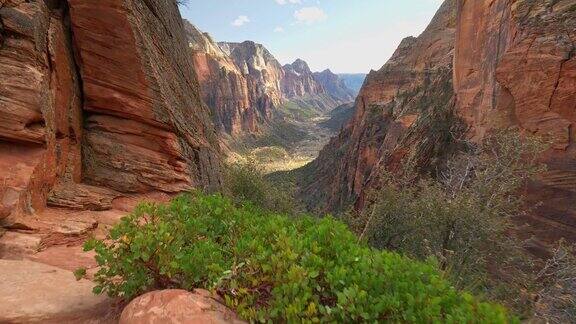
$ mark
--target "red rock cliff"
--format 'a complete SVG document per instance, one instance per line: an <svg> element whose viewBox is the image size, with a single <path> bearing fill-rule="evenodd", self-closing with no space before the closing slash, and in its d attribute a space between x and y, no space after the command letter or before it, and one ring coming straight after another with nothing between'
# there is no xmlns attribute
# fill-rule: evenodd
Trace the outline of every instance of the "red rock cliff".
<svg viewBox="0 0 576 324"><path fill-rule="evenodd" d="M213 112L216 126L221 131L233 136L258 133L266 128L284 103L290 101L302 107L310 107L324 112L353 100L353 96L337 75L323 73L313 74L305 61L298 59L292 64L288 64L283 67L263 45L248 41L242 43L214 42L207 33L203 33L190 23L185 22L199 80L203 99ZM322 82L326 82L328 92L324 87Z"/></svg>
<svg viewBox="0 0 576 324"><path fill-rule="evenodd" d="M430 160L442 142L441 133L435 131L439 123L447 122L445 117L454 105L454 98L452 88L452 65L456 10L455 1L448 0L441 8L425 32L418 38L408 38L403 41L391 59L378 71L372 71L368 76L356 101L355 116L342 132L325 147L317 159L301 171L304 175L299 185L302 199L307 202L309 208L322 211L337 211L356 202L370 186L370 181L380 168L393 168L402 160L408 157L419 160L421 164L432 163Z"/></svg>
<svg viewBox="0 0 576 324"><path fill-rule="evenodd" d="M284 73L284 77L282 81L282 90L284 95L289 98L320 95L325 93L324 88L316 82L310 69L307 63L300 59L298 59L291 64L287 64L283 66Z"/></svg>
<svg viewBox="0 0 576 324"><path fill-rule="evenodd" d="M136 1L106 0L33 1L9 0L0 4L0 177L0 219L41 209L47 204L78 208L108 208L112 198L123 193L138 193L155 191L176 192L193 187L214 187L220 184L219 158L214 145L214 132L206 110L201 103L196 79L179 12L175 1L155 0Z"/></svg>
<svg viewBox="0 0 576 324"><path fill-rule="evenodd" d="M531 133L550 136L554 145L542 158L549 170L536 182L530 185L528 191L530 200L535 203L543 202L530 221L549 234L552 227L555 238L564 236L576 238L576 37L576 0L540 1L514 0L460 0L458 11L458 29L456 35L456 49L454 83L457 96L457 110L470 127L470 136L474 139L481 139L489 130L510 126L516 126Z"/></svg>
<svg viewBox="0 0 576 324"><path fill-rule="evenodd" d="M533 224L534 233L545 239L564 237L576 239L576 57L576 0L535 1L521 0L446 0L425 33L418 37L405 39L389 62L379 71L370 73L356 102L356 115L349 125L324 150L318 159L302 171L308 180L301 180L302 195L312 208L323 210L337 210L355 203L359 209L363 206L364 193L376 184L373 180L381 168L395 170L408 158L421 166L433 169L438 154L451 149L439 130L451 128L455 122L448 116L453 113L468 127L468 136L473 140L481 140L487 132L512 126L531 133L550 136L555 144L542 157L549 170L527 188L529 202L538 207L526 221Z"/></svg>
<svg viewBox="0 0 576 324"><path fill-rule="evenodd" d="M213 110L215 126L221 131L234 135L245 132L254 133L258 131L258 126L263 120L251 98L247 80L230 56L219 47L208 34L202 32L189 22L185 21L185 27L190 47L192 47L194 63L201 88L202 100Z"/></svg>
<svg viewBox="0 0 576 324"><path fill-rule="evenodd" d="M246 41L242 43L237 43L219 42L218 44L222 50L230 56L247 80L249 92L250 100L257 108L260 114L268 119L272 116L273 109L279 106L283 101L283 97L281 85L281 81L284 76L284 72L281 65L263 45L255 43L251 41Z"/></svg>

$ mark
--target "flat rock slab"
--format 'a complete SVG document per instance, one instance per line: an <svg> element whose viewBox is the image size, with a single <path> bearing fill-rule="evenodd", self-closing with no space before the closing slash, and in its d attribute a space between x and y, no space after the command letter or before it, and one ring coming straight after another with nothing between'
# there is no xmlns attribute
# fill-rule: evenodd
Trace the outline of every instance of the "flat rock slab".
<svg viewBox="0 0 576 324"><path fill-rule="evenodd" d="M103 296L97 296L92 293L93 283L86 280L76 281L72 272L47 265L30 261L22 261L0 260L0 323L31 323L35 322L50 323L113 323L115 308L112 300Z"/></svg>
<svg viewBox="0 0 576 324"><path fill-rule="evenodd" d="M4 235L0 236L0 259L8 259L19 260L24 258L24 256L29 255L36 253L40 249L41 239L40 235L33 235L15 232L5 232Z"/></svg>
<svg viewBox="0 0 576 324"><path fill-rule="evenodd" d="M25 257L25 259L44 264L71 271L74 271L79 268L93 269L98 266L96 261L94 252L84 252L82 246L54 246L32 255Z"/></svg>

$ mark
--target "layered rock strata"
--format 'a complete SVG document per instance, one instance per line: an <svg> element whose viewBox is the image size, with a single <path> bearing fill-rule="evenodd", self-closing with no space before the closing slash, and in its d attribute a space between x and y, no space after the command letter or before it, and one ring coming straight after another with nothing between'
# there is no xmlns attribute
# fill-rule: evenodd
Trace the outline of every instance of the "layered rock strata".
<svg viewBox="0 0 576 324"><path fill-rule="evenodd" d="M547 163L548 169L539 179L528 187L528 199L538 206L529 221L533 223L540 235L553 239L562 236L576 238L576 4L576 0L540 1L516 0L481 1L461 0L459 4L456 43L454 84L457 97L457 111L470 127L470 138L480 140L490 131L507 127L516 127L528 133L544 136L552 141L552 146L542 157L542 162Z"/></svg>
<svg viewBox="0 0 576 324"><path fill-rule="evenodd" d="M235 135L245 132L254 133L258 132L259 126L262 122L260 111L267 109L258 109L252 100L246 77L228 54L224 52L208 34L202 32L189 22L185 21L186 31L190 47L193 52L194 63L201 88L202 99L213 111L215 125L223 132Z"/></svg>
<svg viewBox="0 0 576 324"><path fill-rule="evenodd" d="M125 193L141 193L157 191L173 193L196 187L203 188L216 187L220 185L219 158L215 143L215 134L206 109L200 101L198 86L180 15L175 1L86 0L36 1L7 0L0 7L1 44L0 56L0 218L22 214L29 214L44 208L48 202L57 206L85 209L102 209L115 197Z"/></svg>

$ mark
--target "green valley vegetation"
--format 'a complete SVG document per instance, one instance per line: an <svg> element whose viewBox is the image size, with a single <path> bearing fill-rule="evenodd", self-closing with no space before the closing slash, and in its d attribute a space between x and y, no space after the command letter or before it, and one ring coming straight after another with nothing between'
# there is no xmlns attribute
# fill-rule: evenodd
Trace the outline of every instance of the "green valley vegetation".
<svg viewBox="0 0 576 324"><path fill-rule="evenodd" d="M251 134L228 140L228 145L232 151L229 155L228 163L253 163L259 166L264 173L295 170L309 163L315 159L322 148L339 129L328 127L322 124L329 118L329 111L339 104L326 95L318 95L291 99L283 103L274 114L272 119L262 130L260 134Z"/></svg>

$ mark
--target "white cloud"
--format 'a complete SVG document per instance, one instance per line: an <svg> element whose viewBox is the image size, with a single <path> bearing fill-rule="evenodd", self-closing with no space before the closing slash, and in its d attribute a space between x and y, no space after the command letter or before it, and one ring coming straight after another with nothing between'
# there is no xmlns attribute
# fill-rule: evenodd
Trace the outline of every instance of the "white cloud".
<svg viewBox="0 0 576 324"><path fill-rule="evenodd" d="M292 4L298 4L302 3L301 0L276 0L274 1L280 5L284 5L289 3Z"/></svg>
<svg viewBox="0 0 576 324"><path fill-rule="evenodd" d="M273 29L275 30L272 30L276 33L282 33L286 30L283 27L279 26Z"/></svg>
<svg viewBox="0 0 576 324"><path fill-rule="evenodd" d="M232 23L233 26L238 27L245 25L245 24L250 22L250 20L247 16L243 15L241 15L237 17Z"/></svg>
<svg viewBox="0 0 576 324"><path fill-rule="evenodd" d="M310 25L319 22L325 21L328 17L326 13L322 9L318 7L305 7L294 12L294 18L300 23L304 23Z"/></svg>

